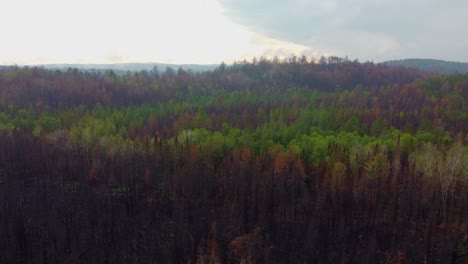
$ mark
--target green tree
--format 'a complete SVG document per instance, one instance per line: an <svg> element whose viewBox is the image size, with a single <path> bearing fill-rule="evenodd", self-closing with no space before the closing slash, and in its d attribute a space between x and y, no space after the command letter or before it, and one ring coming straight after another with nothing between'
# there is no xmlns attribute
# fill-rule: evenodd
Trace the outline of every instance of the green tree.
<svg viewBox="0 0 468 264"><path fill-rule="evenodd" d="M390 163L386 155L382 153L378 153L373 159L367 162L366 163L365 167L366 173L367 178L372 180L381 177L386 177L389 175L390 167Z"/></svg>

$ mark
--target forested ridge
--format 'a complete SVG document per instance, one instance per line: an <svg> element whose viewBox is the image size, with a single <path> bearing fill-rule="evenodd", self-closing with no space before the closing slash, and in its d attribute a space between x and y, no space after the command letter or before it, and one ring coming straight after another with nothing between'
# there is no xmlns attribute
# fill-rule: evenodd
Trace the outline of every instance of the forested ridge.
<svg viewBox="0 0 468 264"><path fill-rule="evenodd" d="M305 57L292 57L285 61L258 59L220 66L213 71L197 73L180 69L141 71L118 75L113 72L89 72L71 69L60 71L34 67L1 67L0 72L0 263L467 263L468 256L468 75L438 75L411 69L330 57L316 62Z"/></svg>
<svg viewBox="0 0 468 264"><path fill-rule="evenodd" d="M429 59L406 59L402 60L395 60L383 62L390 66L396 66L411 67L420 69L425 71L439 73L443 74L468 73L468 63L464 62L445 61L441 60Z"/></svg>

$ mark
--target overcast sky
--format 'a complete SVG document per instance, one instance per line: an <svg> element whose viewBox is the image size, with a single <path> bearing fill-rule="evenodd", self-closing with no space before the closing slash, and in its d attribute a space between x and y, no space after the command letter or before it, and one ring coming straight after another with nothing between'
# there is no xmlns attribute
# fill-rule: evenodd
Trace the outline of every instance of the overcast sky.
<svg viewBox="0 0 468 264"><path fill-rule="evenodd" d="M352 59L380 61L389 59L414 58L431 58L461 61L468 61L468 1L464 0L354 0L321 1L313 0L116 0L111 1L99 0L0 0L0 64L82 63L154 62L177 63L197 63L201 64L226 62L256 56L288 56L292 54L319 57L323 55L347 56Z"/></svg>
<svg viewBox="0 0 468 264"><path fill-rule="evenodd" d="M468 61L468 1L464 0L339 0L332 1L306 0L220 0L225 12L231 20L245 26L251 30L280 40L292 42L314 48L318 50L327 49L337 55L366 60L383 60L405 58L433 58L449 60Z"/></svg>

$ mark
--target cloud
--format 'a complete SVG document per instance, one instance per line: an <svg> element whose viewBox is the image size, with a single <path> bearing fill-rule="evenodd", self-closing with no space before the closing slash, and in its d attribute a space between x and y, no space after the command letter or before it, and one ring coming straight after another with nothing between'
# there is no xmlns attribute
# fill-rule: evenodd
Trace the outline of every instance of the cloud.
<svg viewBox="0 0 468 264"><path fill-rule="evenodd" d="M216 63L232 61L253 54L261 54L265 46L260 46L250 40L257 35L234 23L223 14L220 4L215 0L123 0L107 1L83 0L79 1L65 0L0 0L0 24L2 28L0 46L0 64L73 63L155 62L186 63Z"/></svg>
<svg viewBox="0 0 468 264"><path fill-rule="evenodd" d="M260 34L256 34L252 36L250 41L253 47L254 46L258 48L251 53L247 55L242 58L250 59L254 57L263 57L270 58L277 57L280 59L288 58L292 55L301 56L303 55L309 57L319 57L323 55L327 56L333 54L333 52L328 50L319 50L313 47L297 44L290 42L283 41L276 39L264 36Z"/></svg>
<svg viewBox="0 0 468 264"><path fill-rule="evenodd" d="M468 46L468 1L460 0L448 0L444 1L432 0L331 0L327 1L317 0L219 0L225 14L231 19L255 32L274 38L320 49L334 50L336 55L354 57L361 59L380 60L409 57L428 57L455 60L468 61L468 54L464 47Z"/></svg>

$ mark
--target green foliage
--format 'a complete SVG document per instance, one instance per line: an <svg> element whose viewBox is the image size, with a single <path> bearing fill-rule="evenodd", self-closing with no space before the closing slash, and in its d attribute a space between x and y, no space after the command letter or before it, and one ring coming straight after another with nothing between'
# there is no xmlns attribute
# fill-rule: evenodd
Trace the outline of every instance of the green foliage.
<svg viewBox="0 0 468 264"><path fill-rule="evenodd" d="M354 132L358 132L358 133L362 131L362 125L358 118L356 116L352 116L346 123L345 126L345 130L347 131Z"/></svg>
<svg viewBox="0 0 468 264"><path fill-rule="evenodd" d="M437 136L429 132L423 131L418 131L416 135L415 136L418 141L425 142L429 142L434 144L437 143L438 139Z"/></svg>
<svg viewBox="0 0 468 264"><path fill-rule="evenodd" d="M261 61L231 65L210 73L193 74L183 71L120 73L91 73L20 69L0 69L0 196L5 202L0 207L15 206L16 214L3 213L0 219L5 226L18 221L19 236L6 227L6 238L0 245L5 255L19 247L24 260L34 259L31 255L40 254L44 262L55 254L65 253L57 259L66 259L70 252L85 252L82 262L132 262L130 255L149 262L221 262L213 255L229 246L232 252L223 252L223 262L235 262L231 255L239 260L270 263L359 262L388 262L404 260L406 254L400 248L417 241L411 249L411 263L425 258L429 247L431 257L464 255L464 249L456 248L462 240L453 238L461 233L466 209L466 187L468 183L467 108L468 76L427 76L416 71L331 58L316 64L295 58L283 63ZM364 241L371 241L381 254L358 254L360 258L349 260L344 252L363 252ZM65 248L43 243L47 250L37 250L37 238L41 241L53 235ZM92 245L107 245L104 250L83 251L81 246L93 239ZM354 233L362 241L344 249L345 244L355 239ZM55 219L54 225L41 227L51 219ZM101 261L93 261L93 255L103 255ZM336 249L335 254L326 255L327 250ZM171 256L160 260L160 255Z"/></svg>
<svg viewBox="0 0 468 264"><path fill-rule="evenodd" d="M441 76L413 81L410 87L395 83L380 85L381 89L370 89L365 82L350 85L336 81L331 90L311 89L303 85L289 85L282 87L276 84L270 87L254 81L262 76L261 71L251 80L248 72L243 75L237 75L236 68L227 68L217 77L224 81L213 86L210 81L205 81L209 76L190 76L190 81L180 79L189 77L184 72L164 74L166 80L158 74L138 73L134 75L117 75L109 71L102 76L109 86L99 88L105 93L119 93L126 96L123 101L111 96L118 104L108 104L104 97L93 104L80 100L68 107L54 108L50 105L55 101L47 98L33 104L7 104L0 113L0 130L8 134L15 130L25 132L37 137L65 130L74 144L89 148L100 146L114 153L121 145L149 145L154 151L157 143L168 143L174 147L177 141L179 147L196 146L204 153L221 157L236 149L247 148L257 155L268 156L271 150L298 153L307 166L329 165L343 158L338 156L348 155L350 167L355 173L366 166L363 162L383 149L391 152L399 137L402 152L412 152L419 144L429 142L436 145L453 143L454 131L452 127L466 127L466 101L461 95L465 90L466 76ZM14 81L31 75L28 69L17 70L3 74L5 80ZM61 88L66 92L73 92L77 98L80 92L97 97L93 90L68 90ZM71 80L85 78L78 73L72 71L63 76ZM247 78L239 85L233 80L234 76ZM83 84L88 82L98 86L90 80L80 79ZM414 104L421 104L420 110L415 110ZM134 92L145 97L131 97ZM125 85L136 86L129 91ZM337 149L346 154L336 155ZM326 85L326 81L315 83ZM40 103L43 108L35 108Z"/></svg>
<svg viewBox="0 0 468 264"><path fill-rule="evenodd" d="M373 159L367 162L366 162L365 166L366 174L367 178L371 180L374 179L381 177L387 177L390 171L390 163L386 155L382 153L378 153Z"/></svg>

